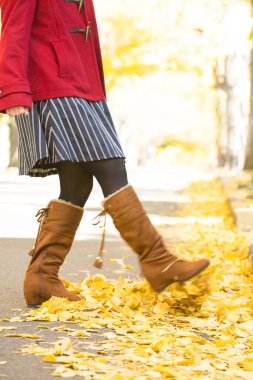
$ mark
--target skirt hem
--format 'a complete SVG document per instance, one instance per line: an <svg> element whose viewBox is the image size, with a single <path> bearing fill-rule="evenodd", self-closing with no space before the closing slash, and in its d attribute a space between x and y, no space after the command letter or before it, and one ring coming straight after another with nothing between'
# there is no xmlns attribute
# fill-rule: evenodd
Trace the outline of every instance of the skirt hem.
<svg viewBox="0 0 253 380"><path fill-rule="evenodd" d="M94 160L90 159L84 160L71 160L67 158L65 159L61 159L57 161L49 161L45 164L45 160L50 160L49 157L45 157L42 159L37 160L31 167L25 170L19 170L19 176L28 175L26 176L35 177L44 177L58 174L58 170L56 166L54 165L60 162L84 163L99 161L104 160L120 158L125 159L127 158L123 155L114 155L116 156L105 157Z"/></svg>

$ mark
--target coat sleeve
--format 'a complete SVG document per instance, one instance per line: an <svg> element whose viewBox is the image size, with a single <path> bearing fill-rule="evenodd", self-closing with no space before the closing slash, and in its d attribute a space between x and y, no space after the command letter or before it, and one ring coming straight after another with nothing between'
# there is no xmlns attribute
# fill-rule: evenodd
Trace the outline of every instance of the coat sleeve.
<svg viewBox="0 0 253 380"><path fill-rule="evenodd" d="M37 0L0 0L1 16L2 23L1 28L0 53L0 112L5 113L7 109L16 106L28 106L31 110L32 104L32 99L31 90L28 78L28 64L30 44L32 26L34 18Z"/></svg>

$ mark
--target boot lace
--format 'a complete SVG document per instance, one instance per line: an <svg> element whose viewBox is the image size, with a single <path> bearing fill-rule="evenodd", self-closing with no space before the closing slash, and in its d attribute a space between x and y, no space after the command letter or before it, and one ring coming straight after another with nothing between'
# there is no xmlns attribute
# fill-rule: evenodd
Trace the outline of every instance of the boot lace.
<svg viewBox="0 0 253 380"><path fill-rule="evenodd" d="M35 243L33 247L28 254L31 256L33 256L35 252L36 247L38 240L41 228L44 218L48 216L48 213L50 208L46 207L48 208L42 208L36 213L35 217L36 217L38 222L40 223L39 226L37 237Z"/></svg>

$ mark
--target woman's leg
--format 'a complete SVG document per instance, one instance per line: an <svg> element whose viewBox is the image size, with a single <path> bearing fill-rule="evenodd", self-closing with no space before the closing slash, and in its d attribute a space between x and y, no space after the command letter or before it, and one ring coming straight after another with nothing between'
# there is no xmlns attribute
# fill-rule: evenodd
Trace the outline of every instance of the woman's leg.
<svg viewBox="0 0 253 380"><path fill-rule="evenodd" d="M125 164L125 160L122 158L114 158L112 159L108 159L99 161L95 161L88 163L89 171L94 175L102 189L104 197L108 197L110 195L114 193L128 184L127 173Z"/></svg>
<svg viewBox="0 0 253 380"><path fill-rule="evenodd" d="M33 306L38 305L54 296L67 298L70 301L76 301L81 298L77 295L69 292L65 287L58 277L58 271L70 249L74 239L75 234L83 215L83 208L61 200L54 199L50 201L48 205L38 211L37 216L40 223L35 244L30 254L32 257L27 269L23 285L24 294L27 305Z"/></svg>
<svg viewBox="0 0 253 380"><path fill-rule="evenodd" d="M203 259L194 262L190 262L179 258L169 251L163 241L161 236L151 222L132 186L126 186L118 192L107 197L103 203L104 212L110 214L113 220L115 226L119 231L123 238L139 256L139 262L143 274L153 288L158 292L165 290L171 284L176 281L181 282L188 280L202 272L209 264L209 260Z"/></svg>
<svg viewBox="0 0 253 380"><path fill-rule="evenodd" d="M195 276L203 271L209 264L209 260L203 259L193 262L189 262L178 258L169 251L164 244L162 238L149 219L137 195L132 187L128 183L124 159L111 159L92 163L92 172L97 179L103 191L105 198L103 204L104 212L110 214L116 227L123 238L139 256L139 261L142 272L152 287L158 292L165 290L170 284L176 281L183 282ZM102 250L99 257L96 260L94 266L101 267L102 262Z"/></svg>
<svg viewBox="0 0 253 380"><path fill-rule="evenodd" d="M85 163L75 163L67 161L63 161L57 164L59 172L60 185L61 189L59 200L52 200L46 208L41 209L38 213L40 225L35 245L31 252L32 258L26 273L24 284L24 293L26 301L28 305L36 305L40 304L52 296L65 297L72 301L80 300L80 297L67 291L58 277L58 271L70 249L74 239L75 234L83 215L83 207L89 196L93 185L93 175L89 172Z"/></svg>
<svg viewBox="0 0 253 380"><path fill-rule="evenodd" d="M67 161L63 161L56 164L59 172L60 188L60 194L59 198L65 201L81 207L85 207L84 206L92 190L93 186L93 175L88 169L86 163L78 163Z"/></svg>

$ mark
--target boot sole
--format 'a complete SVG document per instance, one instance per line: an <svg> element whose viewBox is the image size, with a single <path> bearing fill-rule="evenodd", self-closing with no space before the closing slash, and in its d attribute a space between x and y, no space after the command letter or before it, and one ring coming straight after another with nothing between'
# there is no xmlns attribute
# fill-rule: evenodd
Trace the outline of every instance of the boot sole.
<svg viewBox="0 0 253 380"><path fill-rule="evenodd" d="M189 280L203 272L204 270L210 266L210 263L209 263L198 271L194 273L194 274L187 278L182 281L173 281L171 282L163 288L159 290L156 290L157 293L160 293L166 290L169 286L175 282L178 282L182 284L183 283Z"/></svg>
<svg viewBox="0 0 253 380"><path fill-rule="evenodd" d="M34 305L28 304L27 304L27 308L37 309L41 307L43 305L41 304Z"/></svg>

